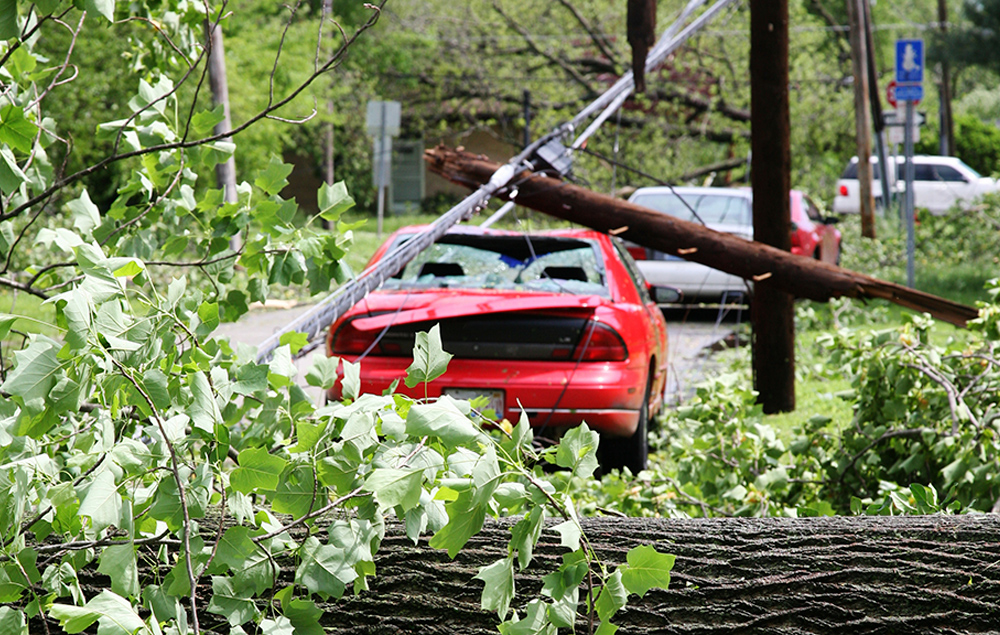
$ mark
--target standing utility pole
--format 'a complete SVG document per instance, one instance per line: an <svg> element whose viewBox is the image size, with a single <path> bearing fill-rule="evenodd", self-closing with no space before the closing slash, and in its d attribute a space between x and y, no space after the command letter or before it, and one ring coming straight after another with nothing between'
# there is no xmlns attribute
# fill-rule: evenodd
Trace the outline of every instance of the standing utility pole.
<svg viewBox="0 0 1000 635"><path fill-rule="evenodd" d="M860 209L863 237L875 238L874 213L874 203L871 189L872 175L870 160L872 144L870 123L871 115L869 97L867 37L862 31L864 10L860 3L865 0L847 0L847 12L849 21L852 62L854 78L855 111Z"/></svg>
<svg viewBox="0 0 1000 635"><path fill-rule="evenodd" d="M214 134L228 134L232 129L223 38L221 24L206 20L206 29L209 42L209 51L207 59L209 83L214 107L223 106L223 119L214 128ZM231 155L226 161L216 165L217 185L223 188L225 203L236 203L238 199L234 156ZM230 247L236 252L242 245L241 237L237 234L230 239ZM230 137L226 136L223 140L230 141Z"/></svg>
<svg viewBox="0 0 1000 635"><path fill-rule="evenodd" d="M949 64L946 58L940 62L940 89L939 93L941 102L940 111L941 124L940 147L941 154L947 156L953 156L955 152L955 146L953 134L953 123L951 105L951 85ZM947 0L938 0L938 17L939 27L942 34L947 33Z"/></svg>
<svg viewBox="0 0 1000 635"><path fill-rule="evenodd" d="M751 0L751 35L750 58L753 202L754 240L786 251L790 250L790 119L788 97L788 0ZM794 362L794 308L792 295L777 288L766 273L756 277L751 308L753 337L752 348L754 385L765 413L792 411L795 407Z"/></svg>

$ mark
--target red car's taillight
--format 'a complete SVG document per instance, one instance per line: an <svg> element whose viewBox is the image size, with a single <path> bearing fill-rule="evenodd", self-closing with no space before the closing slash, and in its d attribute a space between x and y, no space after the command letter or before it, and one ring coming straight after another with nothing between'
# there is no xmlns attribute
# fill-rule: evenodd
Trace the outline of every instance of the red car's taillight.
<svg viewBox="0 0 1000 635"><path fill-rule="evenodd" d="M839 195L844 197L848 196L848 189L846 185L840 185L839 190Z"/></svg>
<svg viewBox="0 0 1000 635"><path fill-rule="evenodd" d="M627 250L634 260L647 260L647 251L645 247L635 245L627 247Z"/></svg>
<svg viewBox="0 0 1000 635"><path fill-rule="evenodd" d="M573 359L579 361L623 361L627 359L628 352L624 342L618 333L607 325L597 322L590 322L584 329L583 336L573 355Z"/></svg>
<svg viewBox="0 0 1000 635"><path fill-rule="evenodd" d="M333 336L330 353L336 355L361 355L367 352L376 355L385 355L402 354L401 348L398 343L382 341L379 345L372 348L380 334L380 330L368 331L362 331L355 328L351 322L346 322L339 327Z"/></svg>

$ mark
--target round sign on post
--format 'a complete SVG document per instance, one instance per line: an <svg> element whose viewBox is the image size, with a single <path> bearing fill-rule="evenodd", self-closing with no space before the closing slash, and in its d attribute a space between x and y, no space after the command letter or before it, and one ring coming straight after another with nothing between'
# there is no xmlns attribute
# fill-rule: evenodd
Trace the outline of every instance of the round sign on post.
<svg viewBox="0 0 1000 635"><path fill-rule="evenodd" d="M896 90L897 84L895 80L891 80L887 85L887 101L893 108L897 108Z"/></svg>

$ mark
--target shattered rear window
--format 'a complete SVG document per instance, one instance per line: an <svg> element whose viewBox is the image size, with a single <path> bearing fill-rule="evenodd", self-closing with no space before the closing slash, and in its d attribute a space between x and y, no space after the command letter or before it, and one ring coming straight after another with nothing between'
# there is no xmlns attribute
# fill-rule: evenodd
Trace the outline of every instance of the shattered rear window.
<svg viewBox="0 0 1000 635"><path fill-rule="evenodd" d="M605 270L599 247L594 241L564 237L544 236L510 236L463 234L449 234L411 260L397 276L384 282L383 290L440 288L493 289L610 296L605 280Z"/></svg>

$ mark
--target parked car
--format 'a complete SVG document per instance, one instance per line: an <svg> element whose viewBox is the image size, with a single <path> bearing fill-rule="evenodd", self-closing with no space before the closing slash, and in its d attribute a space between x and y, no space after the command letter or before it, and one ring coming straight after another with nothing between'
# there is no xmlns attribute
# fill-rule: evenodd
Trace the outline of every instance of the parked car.
<svg viewBox="0 0 1000 635"><path fill-rule="evenodd" d="M749 240L753 240L752 191L748 188L685 187L658 187L639 188L629 197L630 202L688 221L703 223L711 229L734 234ZM741 302L751 287L744 279L677 256L633 245L630 250L643 274L651 284L674 286L681 290L685 301L718 302ZM792 225L791 252L832 263L840 263L841 232L834 226L838 219L823 216L813 201L801 191L791 190L790 195L790 210Z"/></svg>
<svg viewBox="0 0 1000 635"><path fill-rule="evenodd" d="M406 375L416 334L439 324L444 351L454 355L445 374L428 385L426 397L449 395L462 399L484 394L498 418L517 422L523 407L537 435L558 438L565 429L585 422L602 435L598 456L604 469L627 467L635 473L646 467L648 421L662 407L667 369L667 333L665 321L636 265L619 240L591 230L561 230L527 234L470 227L453 228L404 268L330 326L327 354L360 364L361 391L380 394ZM425 228L407 227L393 234L374 255L369 265ZM416 398L425 398L424 385L410 389L400 382L396 390ZM655 289L661 301L678 298L676 289ZM342 392L338 381L329 395L338 400Z"/></svg>
<svg viewBox="0 0 1000 635"><path fill-rule="evenodd" d="M932 214L943 215L956 205L967 205L987 193L998 191L1000 185L995 179L984 177L956 157L923 155L913 156L914 169L914 207L929 209ZM858 180L858 157L853 157L837 182L833 208L834 213L860 213L860 188ZM894 156L889 163L887 178L897 197L905 193L904 156ZM882 186L880 165L877 157L872 157L872 193L876 200L882 198Z"/></svg>

